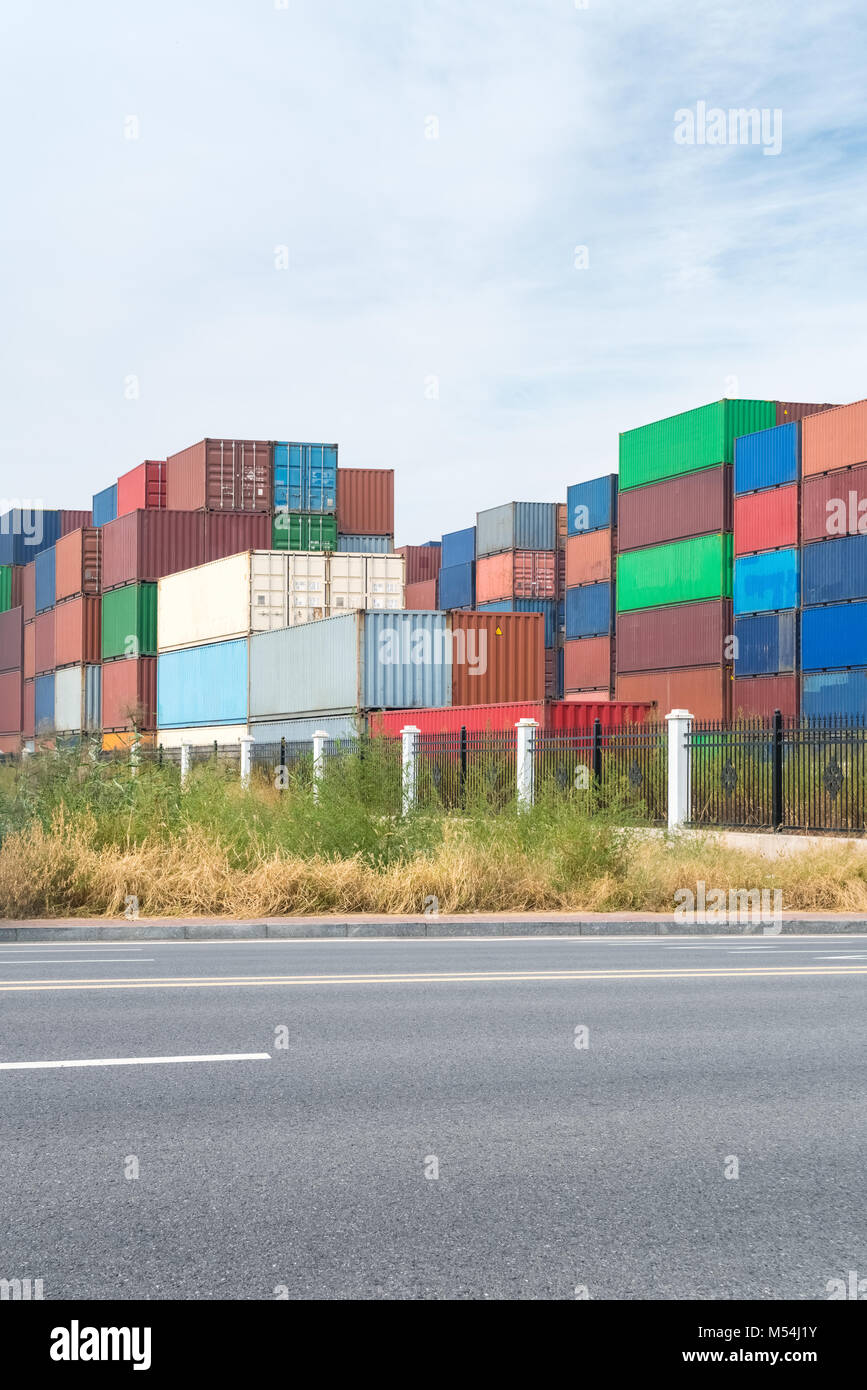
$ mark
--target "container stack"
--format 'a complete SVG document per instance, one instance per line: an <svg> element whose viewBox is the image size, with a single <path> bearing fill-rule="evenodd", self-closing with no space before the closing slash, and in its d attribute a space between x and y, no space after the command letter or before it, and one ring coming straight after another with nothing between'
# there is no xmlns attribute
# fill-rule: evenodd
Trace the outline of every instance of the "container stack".
<svg viewBox="0 0 867 1390"><path fill-rule="evenodd" d="M101 547L103 533L100 528L86 527L71 532L57 541L54 550L54 624L55 630L54 733L65 737L97 732L101 729ZM36 576L37 608L39 600L39 557Z"/></svg>
<svg viewBox="0 0 867 1390"><path fill-rule="evenodd" d="M23 730L24 675L23 670L23 636L24 630L21 588L25 566L0 565L0 753L18 752Z"/></svg>
<svg viewBox="0 0 867 1390"><path fill-rule="evenodd" d="M565 617L564 692L567 701L608 701L613 695L615 663L614 621L615 605L615 558L617 546L617 476L611 474L570 486L567 493L567 534L565 556Z"/></svg>
<svg viewBox="0 0 867 1390"><path fill-rule="evenodd" d="M411 545L398 547L396 553L404 557L406 570L406 582L405 603L408 608L420 610L429 609L433 610L437 609L438 580L441 566L442 542L429 542L422 545Z"/></svg>
<svg viewBox="0 0 867 1390"><path fill-rule="evenodd" d="M557 659L560 591L559 570L559 509L557 503L511 502L478 513L476 521L475 590L477 612L540 613L544 620L545 669L545 692L550 698L557 694Z"/></svg>
<svg viewBox="0 0 867 1390"><path fill-rule="evenodd" d="M440 568L438 579L438 607L444 611L473 610L476 600L475 565L476 549L476 527L469 527L461 530L443 534L441 539Z"/></svg>
<svg viewBox="0 0 867 1390"><path fill-rule="evenodd" d="M296 551L330 551L338 548L337 517L337 445L278 442L273 445L273 517L270 547L277 550Z"/></svg>

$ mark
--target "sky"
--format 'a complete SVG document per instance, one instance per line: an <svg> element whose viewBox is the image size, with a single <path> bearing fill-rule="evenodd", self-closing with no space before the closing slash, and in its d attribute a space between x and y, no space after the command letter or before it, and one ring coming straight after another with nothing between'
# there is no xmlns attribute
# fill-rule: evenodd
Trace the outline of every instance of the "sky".
<svg viewBox="0 0 867 1390"><path fill-rule="evenodd" d="M568 484L617 469L618 432L726 396L843 402L867 396L865 340L867 88L863 79L867 10L846 0L799 8L777 1L679 6L647 0L220 0L204 4L94 0L83 8L46 0L38 5L4 7L0 21L0 111L4 135L0 273L0 498L76 508L144 458L162 458L206 436L337 441L343 466L395 468L397 544L419 542L473 523L477 510L511 500L564 500ZM675 131L698 107L766 109L780 138L778 154L752 143L680 143Z"/></svg>

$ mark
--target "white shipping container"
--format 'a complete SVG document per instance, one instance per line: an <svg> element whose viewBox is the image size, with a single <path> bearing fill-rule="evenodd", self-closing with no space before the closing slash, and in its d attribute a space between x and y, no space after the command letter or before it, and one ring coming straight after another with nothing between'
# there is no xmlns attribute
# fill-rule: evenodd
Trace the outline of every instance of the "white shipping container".
<svg viewBox="0 0 867 1390"><path fill-rule="evenodd" d="M59 732L77 733L98 731L101 723L101 665L77 665L60 669L55 673L54 686L54 727Z"/></svg>
<svg viewBox="0 0 867 1390"><path fill-rule="evenodd" d="M328 558L325 552L289 552L284 555L288 565L288 622L279 626L289 626L299 623L317 620L328 616Z"/></svg>
<svg viewBox="0 0 867 1390"><path fill-rule="evenodd" d="M252 551L242 553L167 576L158 581L157 651L167 651L245 636L251 633L284 627L288 625L287 553L274 551Z"/></svg>
<svg viewBox="0 0 867 1390"><path fill-rule="evenodd" d="M194 748L212 747L215 741L221 747L239 744L241 738L248 736L248 725L235 725L199 726L188 728L165 728L159 730L156 739L157 745L166 748L178 748L185 743Z"/></svg>
<svg viewBox="0 0 867 1390"><path fill-rule="evenodd" d="M331 615L354 609L402 609L405 605L405 559L401 554L386 554L338 553L331 553L329 567L329 606Z"/></svg>

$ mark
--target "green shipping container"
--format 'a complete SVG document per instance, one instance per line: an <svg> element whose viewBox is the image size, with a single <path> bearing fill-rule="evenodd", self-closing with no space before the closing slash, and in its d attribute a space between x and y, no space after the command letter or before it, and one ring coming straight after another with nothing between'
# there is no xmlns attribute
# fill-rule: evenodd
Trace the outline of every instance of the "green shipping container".
<svg viewBox="0 0 867 1390"><path fill-rule="evenodd" d="M720 533L624 553L618 557L617 574L617 611L621 612L731 597L733 588L733 536L729 533Z"/></svg>
<svg viewBox="0 0 867 1390"><path fill-rule="evenodd" d="M726 399L619 434L619 491L625 490L713 466L733 462L734 441L737 437L770 428L776 423L776 402Z"/></svg>
<svg viewBox="0 0 867 1390"><path fill-rule="evenodd" d="M337 520L335 516L317 514L280 512L275 514L272 521L272 548L276 550L305 551L337 550Z"/></svg>
<svg viewBox="0 0 867 1390"><path fill-rule="evenodd" d="M131 584L105 593L102 599L102 660L120 657L157 655L157 583Z"/></svg>
<svg viewBox="0 0 867 1390"><path fill-rule="evenodd" d="M6 612L11 608L12 584L12 566L4 565L0 567L0 612Z"/></svg>

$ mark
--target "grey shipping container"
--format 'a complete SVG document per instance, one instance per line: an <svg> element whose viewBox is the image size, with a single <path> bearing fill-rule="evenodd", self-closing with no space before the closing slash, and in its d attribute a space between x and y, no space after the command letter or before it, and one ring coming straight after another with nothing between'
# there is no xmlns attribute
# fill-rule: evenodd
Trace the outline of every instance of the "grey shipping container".
<svg viewBox="0 0 867 1390"><path fill-rule="evenodd" d="M73 733L98 731L101 726L101 688L102 668L100 664L69 666L55 673L54 694L55 705L54 726L57 731Z"/></svg>
<svg viewBox="0 0 867 1390"><path fill-rule="evenodd" d="M304 717L273 722L250 724L250 731L257 743L279 743L284 737L288 743L310 743L312 753L312 735L320 730L328 734L331 739L343 741L353 739L365 731L366 721L364 715L342 714Z"/></svg>
<svg viewBox="0 0 867 1390"><path fill-rule="evenodd" d="M541 551L553 551L557 549L558 534L557 503L511 502L478 513L476 529L476 558L515 549Z"/></svg>

